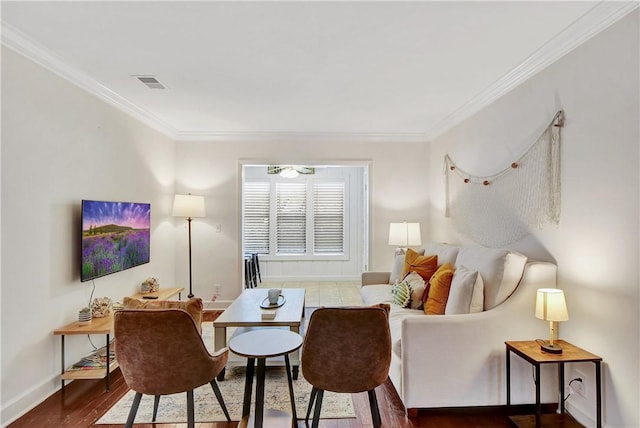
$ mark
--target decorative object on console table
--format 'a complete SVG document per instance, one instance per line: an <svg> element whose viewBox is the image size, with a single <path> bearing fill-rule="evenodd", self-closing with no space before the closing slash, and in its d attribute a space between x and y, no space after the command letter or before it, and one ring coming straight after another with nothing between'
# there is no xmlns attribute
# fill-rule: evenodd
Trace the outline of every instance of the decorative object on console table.
<svg viewBox="0 0 640 428"><path fill-rule="evenodd" d="M149 278L142 282L140 290L141 293L146 293L155 292L159 290L159 283L157 279L153 277L149 277Z"/></svg>
<svg viewBox="0 0 640 428"><path fill-rule="evenodd" d="M541 344L541 349L546 352L556 354L560 354L563 352L561 347L554 343L556 332L555 323L561 321L566 321L569 319L563 290L552 288L537 289L536 306L536 317L543 320L549 321L550 342Z"/></svg>
<svg viewBox="0 0 640 428"><path fill-rule="evenodd" d="M91 309L91 314L93 318L100 318L110 316L113 312L111 299L107 297L100 298L94 298Z"/></svg>
<svg viewBox="0 0 640 428"><path fill-rule="evenodd" d="M418 246L422 244L421 237L420 223L407 223L406 221L399 223L390 223L389 230L389 245L395 245L402 248L407 248L411 246Z"/></svg>
<svg viewBox="0 0 640 428"><path fill-rule="evenodd" d="M189 292L188 297L191 298L194 296L192 288L192 269L191 246L191 222L193 218L204 217L205 215L205 205L204 196L186 195L175 195L173 210L173 217L186 217L188 228L188 244L189 266Z"/></svg>

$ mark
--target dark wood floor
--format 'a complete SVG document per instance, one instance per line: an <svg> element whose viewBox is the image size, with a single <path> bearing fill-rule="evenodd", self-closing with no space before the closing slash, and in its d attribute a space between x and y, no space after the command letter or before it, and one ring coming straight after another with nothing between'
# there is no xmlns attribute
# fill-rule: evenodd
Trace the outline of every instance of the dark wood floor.
<svg viewBox="0 0 640 428"><path fill-rule="evenodd" d="M97 380L76 381L66 385L64 395L60 390L8 427L11 428L55 427L60 428L85 428L89 427L104 428L122 427L124 425L94 425L94 422L119 400L129 389L125 383L118 368L113 374L111 391L106 393L104 381ZM384 428L498 428L511 426L500 409L468 409L419 411L417 418L407 418L401 402L398 397L391 383L380 387L376 390ZM354 394L353 398L356 415L356 419L322 419L319 425L323 428L372 428L368 399L366 393ZM197 428L235 428L238 422L196 423ZM135 428L184 428L187 424L136 424ZM304 421L299 421L299 427L305 427Z"/></svg>

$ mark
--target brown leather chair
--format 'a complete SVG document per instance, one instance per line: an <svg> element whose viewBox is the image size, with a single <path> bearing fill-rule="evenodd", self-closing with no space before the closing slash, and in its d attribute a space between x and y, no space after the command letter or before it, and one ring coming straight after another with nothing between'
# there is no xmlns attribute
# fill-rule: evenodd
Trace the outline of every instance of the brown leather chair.
<svg viewBox="0 0 640 428"><path fill-rule="evenodd" d="M380 427L381 420L375 392L375 388L385 382L388 376L391 359L391 341L388 320L388 304L374 307L320 308L314 311L310 318L302 350L301 363L303 375L313 387L306 417L307 421L315 403L315 408L312 427L318 426L324 390L340 393L351 393L368 392L374 427Z"/></svg>
<svg viewBox="0 0 640 428"><path fill-rule="evenodd" d="M116 339L116 353L118 362L127 385L136 392L128 418L126 427L131 427L134 422L142 394L155 395L153 417L155 422L159 397L163 395L187 392L187 418L189 427L194 427L194 404L193 389L209 382L228 421L230 418L215 378L224 368L228 358L228 348L223 348L211 356L207 350L192 318L186 311L179 309L137 309L116 311L114 318L114 331Z"/></svg>

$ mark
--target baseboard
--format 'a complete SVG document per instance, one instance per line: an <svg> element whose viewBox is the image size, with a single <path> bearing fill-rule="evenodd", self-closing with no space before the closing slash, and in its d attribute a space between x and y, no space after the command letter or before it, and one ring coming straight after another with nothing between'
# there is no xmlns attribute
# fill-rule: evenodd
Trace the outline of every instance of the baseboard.
<svg viewBox="0 0 640 428"><path fill-rule="evenodd" d="M565 411L571 415L574 419L580 423L585 426L596 426L595 420L594 416L586 413L577 406L573 405L569 401L565 405Z"/></svg>
<svg viewBox="0 0 640 428"><path fill-rule="evenodd" d="M24 415L51 396L61 387L59 377L61 375L57 374L33 387L17 397L8 401L0 410L1 420L1 426L5 427Z"/></svg>

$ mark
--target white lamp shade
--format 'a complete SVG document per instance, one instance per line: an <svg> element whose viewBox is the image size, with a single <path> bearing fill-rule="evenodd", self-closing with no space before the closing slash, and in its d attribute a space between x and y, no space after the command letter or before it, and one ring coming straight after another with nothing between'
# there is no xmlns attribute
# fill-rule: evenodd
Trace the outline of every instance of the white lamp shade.
<svg viewBox="0 0 640 428"><path fill-rule="evenodd" d="M394 245L402 247L406 247L414 245L421 245L421 232L419 223L411 223L404 222L400 223L390 223L389 232L389 245Z"/></svg>
<svg viewBox="0 0 640 428"><path fill-rule="evenodd" d="M543 320L552 321L567 321L569 318L564 294L563 290L552 288L537 289L536 308L536 317Z"/></svg>
<svg viewBox="0 0 640 428"><path fill-rule="evenodd" d="M180 217L191 218L200 217L205 217L205 202L203 196L197 196L188 194L190 195L175 195L173 209L173 217Z"/></svg>

